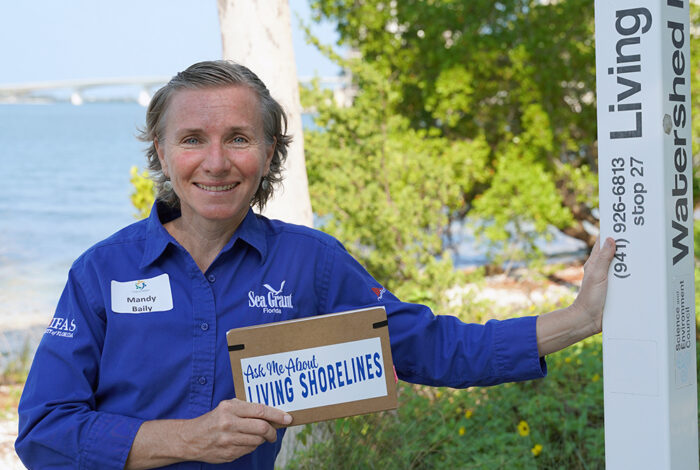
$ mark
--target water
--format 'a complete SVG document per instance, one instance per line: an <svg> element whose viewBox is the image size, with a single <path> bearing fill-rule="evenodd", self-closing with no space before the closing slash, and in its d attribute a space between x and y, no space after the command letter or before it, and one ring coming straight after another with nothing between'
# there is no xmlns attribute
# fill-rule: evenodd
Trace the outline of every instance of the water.
<svg viewBox="0 0 700 470"><path fill-rule="evenodd" d="M0 189L0 325L46 323L52 315L73 260L93 244L133 221L134 210L128 197L131 191L129 170L132 165L144 166L143 144L136 139L137 129L144 121L145 109L135 104L119 103L100 103L77 107L66 104L32 105L0 105L0 174L3 180Z"/></svg>

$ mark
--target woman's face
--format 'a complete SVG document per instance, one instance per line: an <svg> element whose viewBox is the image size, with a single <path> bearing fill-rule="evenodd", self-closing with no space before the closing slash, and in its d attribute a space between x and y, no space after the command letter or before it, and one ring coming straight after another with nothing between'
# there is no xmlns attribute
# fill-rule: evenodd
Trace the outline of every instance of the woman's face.
<svg viewBox="0 0 700 470"><path fill-rule="evenodd" d="M245 216L262 177L267 174L274 149L274 144L265 144L262 116L258 98L254 91L245 86L223 86L209 88L180 90L173 95L164 116L165 125L161 140L156 140L155 144L164 173L171 181L175 192L180 199L182 215L194 221L201 220L239 224Z"/></svg>

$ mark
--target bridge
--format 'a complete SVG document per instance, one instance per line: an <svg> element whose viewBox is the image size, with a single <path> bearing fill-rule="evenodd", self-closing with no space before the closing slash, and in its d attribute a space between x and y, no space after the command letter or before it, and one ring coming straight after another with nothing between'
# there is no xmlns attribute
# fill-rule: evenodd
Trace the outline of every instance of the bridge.
<svg viewBox="0 0 700 470"><path fill-rule="evenodd" d="M89 90L110 87L136 87L140 91L131 99L144 106L148 105L154 88L161 86L169 81L171 77L155 77L108 78L96 79L80 79L12 84L0 84L0 102L7 103L30 102L48 102L63 101L60 97L60 91L69 91L69 101L75 105L82 105L85 101L85 93ZM108 99L93 96L89 101L105 101Z"/></svg>
<svg viewBox="0 0 700 470"><path fill-rule="evenodd" d="M115 100L136 102L145 107L149 104L153 92L169 81L171 77L167 76L152 76L146 77L79 79L10 84L0 84L0 103L62 102L67 100L74 105L81 105L87 102L114 101ZM333 90L334 98L339 105L348 106L352 103L354 92L351 78L346 75L317 77L321 87ZM90 94L95 90L104 90L108 88L117 88L122 89L120 94L111 93L105 94ZM313 77L299 77L300 84L307 85L312 82Z"/></svg>

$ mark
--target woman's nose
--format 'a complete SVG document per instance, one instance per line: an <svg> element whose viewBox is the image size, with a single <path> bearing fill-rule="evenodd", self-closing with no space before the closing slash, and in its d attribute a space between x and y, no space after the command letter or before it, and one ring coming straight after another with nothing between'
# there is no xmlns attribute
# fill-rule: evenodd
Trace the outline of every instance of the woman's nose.
<svg viewBox="0 0 700 470"><path fill-rule="evenodd" d="M207 148L207 152L203 164L205 170L215 174L225 172L230 169L230 162L227 156L226 150L223 144L219 143L213 143Z"/></svg>

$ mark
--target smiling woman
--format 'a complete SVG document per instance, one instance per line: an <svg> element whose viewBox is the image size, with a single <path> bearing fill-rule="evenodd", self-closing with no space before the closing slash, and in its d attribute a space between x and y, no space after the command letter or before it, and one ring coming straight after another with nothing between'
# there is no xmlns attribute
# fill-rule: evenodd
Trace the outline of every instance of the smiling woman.
<svg viewBox="0 0 700 470"><path fill-rule="evenodd" d="M180 73L154 95L148 110L147 126L140 139L152 143L147 154L150 169L154 174L158 199L181 211L181 216L164 225L165 229L190 253L201 270L205 271L243 220L252 204L262 208L274 192L273 183L281 182L281 171L291 139L286 133L287 116L257 76L241 65L230 64L226 67L212 67L210 63L198 63Z"/></svg>
<svg viewBox="0 0 700 470"><path fill-rule="evenodd" d="M262 118L256 93L246 86L224 86L215 88L182 90L173 96L166 115L162 137L153 140L164 177L171 182L172 191L178 196L181 217L165 224L166 230L188 250L201 270L205 271L246 215L257 191L263 191L263 177L269 173L271 160L275 151L275 137L269 144L263 132ZM218 239L219 243L203 245L199 236L191 237L196 233L207 232L206 240Z"/></svg>
<svg viewBox="0 0 700 470"><path fill-rule="evenodd" d="M159 194L148 218L130 225L86 251L73 263L53 324L70 330L70 335L46 334L41 341L19 405L20 429L15 450L29 468L152 468L174 464L176 468L273 468L290 415L278 409L236 399L225 334L229 329L380 305L386 310L394 365L398 378L410 382L459 388L538 378L547 374L543 356L599 331L606 290L607 270L615 249L612 239L590 257L578 299L569 307L546 315L469 325L450 315L435 315L425 306L403 302L383 287L333 238L315 230L256 215L251 206L263 206L279 181L288 143L285 115L259 79L245 67L225 61L197 63L175 77L152 99L142 139L152 142L146 156Z"/></svg>
<svg viewBox="0 0 700 470"><path fill-rule="evenodd" d="M212 67L210 61L193 65L177 75L154 95L147 112L147 125L139 139L150 144L147 154L149 166L156 184L157 198L174 207L179 207L180 199L170 186L163 186L168 178L163 171L162 155L158 151L159 142L164 140L168 124L174 122L168 132L171 144L187 145L185 141L189 139L189 145L202 144L202 137L196 134L204 131L203 125L211 126L213 120L220 119L219 127L230 125L228 138L239 141L247 140L249 144L264 145L273 147L266 178L267 184L256 191L251 204L263 207L274 191L273 184L282 181L281 172L291 138L287 133L287 117L279 104L270 95L268 90L258 77L245 67L231 63L226 67ZM198 103L194 93L199 91L207 102ZM208 110L218 108L218 116L209 115ZM236 118L225 115L225 111L235 111ZM176 106L170 106L174 98L181 95ZM189 114L190 110L197 112L199 120ZM216 101L217 97L226 97L225 103ZM236 96L245 99L239 103L235 101ZM249 135L234 135L245 130ZM168 120L169 113L178 114ZM225 88L229 93L222 93ZM179 118L186 118L182 123Z"/></svg>
<svg viewBox="0 0 700 470"><path fill-rule="evenodd" d="M202 218L195 223L206 223L222 220L234 225L240 223L261 183L263 175L268 173L275 144L266 144L257 98L248 87L237 86L198 90L184 90L174 95L166 117L162 139L155 138L154 143L164 176L170 180L174 192L180 200L180 207L183 219Z"/></svg>

